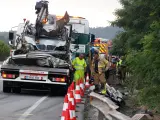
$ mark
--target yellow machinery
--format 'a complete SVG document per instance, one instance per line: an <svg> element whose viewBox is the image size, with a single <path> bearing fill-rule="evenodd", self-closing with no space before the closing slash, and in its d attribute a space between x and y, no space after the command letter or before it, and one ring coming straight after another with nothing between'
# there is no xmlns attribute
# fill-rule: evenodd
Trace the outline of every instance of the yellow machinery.
<svg viewBox="0 0 160 120"><path fill-rule="evenodd" d="M99 47L99 54L104 54L108 55L108 45L107 41L104 42L103 40L102 42L100 38L96 38L94 42L94 47Z"/></svg>

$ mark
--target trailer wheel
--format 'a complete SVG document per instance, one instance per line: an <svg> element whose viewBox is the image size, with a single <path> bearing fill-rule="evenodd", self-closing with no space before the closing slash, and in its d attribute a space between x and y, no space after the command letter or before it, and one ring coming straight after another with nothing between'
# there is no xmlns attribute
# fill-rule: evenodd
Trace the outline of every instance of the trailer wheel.
<svg viewBox="0 0 160 120"><path fill-rule="evenodd" d="M6 93L10 93L11 91L11 87L4 87L3 85L3 92Z"/></svg>
<svg viewBox="0 0 160 120"><path fill-rule="evenodd" d="M21 92L21 88L19 87L14 87L16 88L12 88L12 92L15 93L20 93Z"/></svg>
<svg viewBox="0 0 160 120"><path fill-rule="evenodd" d="M6 93L10 93L11 91L11 87L9 87L9 83L11 83L7 81L3 81L3 92Z"/></svg>

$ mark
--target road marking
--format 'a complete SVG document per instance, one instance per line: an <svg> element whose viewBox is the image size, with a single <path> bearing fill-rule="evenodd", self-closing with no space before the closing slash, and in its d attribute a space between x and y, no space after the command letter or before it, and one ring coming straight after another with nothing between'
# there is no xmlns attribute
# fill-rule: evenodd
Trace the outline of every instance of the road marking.
<svg viewBox="0 0 160 120"><path fill-rule="evenodd" d="M26 110L18 120L26 120L27 116L29 116L31 112L43 102L48 96L45 96L40 99L28 109Z"/></svg>

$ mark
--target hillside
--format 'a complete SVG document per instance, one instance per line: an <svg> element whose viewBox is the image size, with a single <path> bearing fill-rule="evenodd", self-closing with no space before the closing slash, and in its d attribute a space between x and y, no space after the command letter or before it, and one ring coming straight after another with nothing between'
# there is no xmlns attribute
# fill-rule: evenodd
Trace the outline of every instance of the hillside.
<svg viewBox="0 0 160 120"><path fill-rule="evenodd" d="M121 29L117 27L113 27L109 26L110 27L102 27L94 28L90 28L90 33L94 34L97 36L95 37L100 37L108 39L113 39L117 33L118 32L122 30L123 29ZM0 32L0 40L2 40L6 42L7 44L8 42L8 32Z"/></svg>
<svg viewBox="0 0 160 120"><path fill-rule="evenodd" d="M94 28L90 28L90 33L95 34L97 38L98 37L109 39L113 39L118 32L123 30L117 27L107 26L109 27L102 27Z"/></svg>

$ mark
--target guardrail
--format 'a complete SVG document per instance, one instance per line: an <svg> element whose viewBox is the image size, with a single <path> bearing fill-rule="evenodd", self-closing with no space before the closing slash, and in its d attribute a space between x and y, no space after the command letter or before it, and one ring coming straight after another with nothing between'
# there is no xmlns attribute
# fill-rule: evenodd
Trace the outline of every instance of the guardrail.
<svg viewBox="0 0 160 120"><path fill-rule="evenodd" d="M101 117L99 116L100 119L98 120L102 119L100 120L131 120L131 118L117 111L117 109L120 107L118 106L108 98L106 97L93 92L91 92L90 95L90 101L91 105L98 109L99 110L101 114L103 114L104 117Z"/></svg>
<svg viewBox="0 0 160 120"><path fill-rule="evenodd" d="M97 120L154 120L150 118L148 114L135 114L132 118L121 113L116 110L120 107L118 106L112 101L108 98L102 95L98 94L94 92L92 92L89 94L90 98L90 103L91 105L99 110L99 114L98 118L100 118Z"/></svg>

